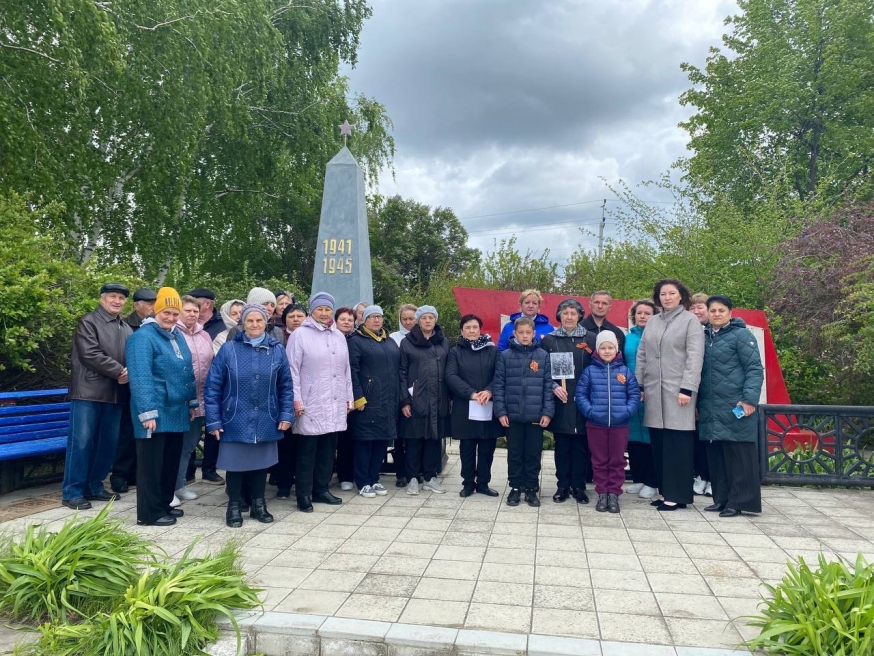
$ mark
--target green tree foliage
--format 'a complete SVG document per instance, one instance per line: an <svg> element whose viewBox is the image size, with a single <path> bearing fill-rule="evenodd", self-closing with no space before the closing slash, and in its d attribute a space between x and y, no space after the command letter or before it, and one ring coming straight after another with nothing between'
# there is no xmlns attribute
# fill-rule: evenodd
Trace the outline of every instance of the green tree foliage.
<svg viewBox="0 0 874 656"><path fill-rule="evenodd" d="M479 262L479 251L467 246L468 233L450 208L433 208L415 201L395 196L385 199L378 196L371 199L369 227L374 279L374 298L392 300L402 297L408 290L420 297L427 297L434 277L441 271L462 271Z"/></svg>
<svg viewBox="0 0 874 656"><path fill-rule="evenodd" d="M124 283L135 289L139 281L132 272L121 266L98 269L95 264L79 265L71 256L72 247L63 234L51 227L53 219L64 210L58 203L29 206L25 199L13 193L8 197L0 196L0 295L0 389L65 387L68 383L71 337L80 316L96 308L100 285L110 280Z"/></svg>
<svg viewBox="0 0 874 656"><path fill-rule="evenodd" d="M339 148L336 126L346 118L358 127L349 145L371 179L394 155L389 121L381 105L367 97L350 98L346 81L337 74L341 63L355 63L359 34L371 11L364 0L313 0L304 4L257 0L158 0L150 1L39 0L7 4L0 16L0 189L35 192L42 203L62 201L64 210L53 215L51 225L69 236L79 262L134 262L147 279L163 279L174 264L186 274L201 266L202 272L229 273L245 259L260 274L311 276L313 252L325 164Z"/></svg>
<svg viewBox="0 0 874 656"><path fill-rule="evenodd" d="M681 163L694 187L723 194L745 214L757 215L759 202L775 179L786 177L788 198L828 205L848 197L869 198L873 190L871 173L874 162L874 96L870 91L874 70L874 0L739 0L740 13L725 20L732 32L723 37L726 52L713 48L704 70L682 64L694 86L680 97L681 104L693 107L697 113L681 125L689 132L691 157Z"/></svg>

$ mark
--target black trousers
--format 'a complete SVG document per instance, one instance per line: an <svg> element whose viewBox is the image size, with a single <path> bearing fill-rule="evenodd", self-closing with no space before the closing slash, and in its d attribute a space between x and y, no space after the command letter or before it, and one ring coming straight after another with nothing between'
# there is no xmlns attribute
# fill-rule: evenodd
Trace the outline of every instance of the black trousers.
<svg viewBox="0 0 874 656"><path fill-rule="evenodd" d="M137 453L136 440L134 436L132 419L129 402L123 402L122 407L119 434L114 461L110 475L110 483L115 479L123 480L130 485L135 485L136 481Z"/></svg>
<svg viewBox="0 0 874 656"><path fill-rule="evenodd" d="M335 468L339 482L351 482L354 480L353 451L353 444L352 431L348 429L337 434L337 442L336 463Z"/></svg>
<svg viewBox="0 0 874 656"><path fill-rule="evenodd" d="M395 467L396 477L400 479L406 477L405 446L405 439L401 438L393 440L393 450L392 454Z"/></svg>
<svg viewBox="0 0 874 656"><path fill-rule="evenodd" d="M215 472L219 449L219 442L215 436L209 433L205 433L203 440L203 455L201 469L204 472Z"/></svg>
<svg viewBox="0 0 874 656"><path fill-rule="evenodd" d="M627 450L630 470L633 483L642 483L652 488L658 488L658 483L655 468L652 445L646 443L633 441L628 441Z"/></svg>
<svg viewBox="0 0 874 656"><path fill-rule="evenodd" d="M591 456L586 433L576 434L554 433L554 459L556 471L557 485L559 489L563 488L586 489L586 481L591 478L592 472L587 470L591 465Z"/></svg>
<svg viewBox="0 0 874 656"><path fill-rule="evenodd" d="M694 444L695 440L694 431L690 430L685 431L679 430L649 428L658 485L661 493L665 500L670 502L690 504L694 502L694 496L692 486L694 463Z"/></svg>
<svg viewBox="0 0 874 656"><path fill-rule="evenodd" d="M243 488L246 487L251 495L251 499L264 499L266 486L267 470L262 469L244 472L226 472L226 488L229 499L229 502L240 502L244 500L243 493ZM246 503L250 503L250 499L246 499Z"/></svg>
<svg viewBox="0 0 874 656"><path fill-rule="evenodd" d="M491 481L491 469L493 462L497 439L493 438L490 439L461 439L459 447L463 485L468 486L485 486Z"/></svg>
<svg viewBox="0 0 874 656"><path fill-rule="evenodd" d="M332 474L337 440L337 432L320 435L297 435L295 473L296 494L298 497L320 495L328 490Z"/></svg>
<svg viewBox="0 0 874 656"><path fill-rule="evenodd" d="M420 471L424 480L419 481L429 480L434 478L439 467L442 453L441 439L407 438L405 442L405 462L407 479L419 478Z"/></svg>
<svg viewBox="0 0 874 656"><path fill-rule="evenodd" d="M508 477L511 488L530 489L539 489L543 436L543 428L538 425L527 422L511 422L506 435L507 445Z"/></svg>
<svg viewBox="0 0 874 656"><path fill-rule="evenodd" d="M762 513L761 492L757 444L752 442L715 442L704 442L710 470L714 502L732 509L756 513Z"/></svg>
<svg viewBox="0 0 874 656"><path fill-rule="evenodd" d="M705 481L711 481L711 477L708 458L705 443L698 438L698 432L696 429L695 434L694 461L694 475Z"/></svg>
<svg viewBox="0 0 874 656"><path fill-rule="evenodd" d="M358 440L353 443L354 473L354 481L358 488L379 483L380 470L389 444L389 440Z"/></svg>
<svg viewBox="0 0 874 656"><path fill-rule="evenodd" d="M136 439L137 473L137 520L145 524L151 524L160 518L167 515L171 509L170 504L173 499L178 469L182 451L182 433L153 433L150 439Z"/></svg>
<svg viewBox="0 0 874 656"><path fill-rule="evenodd" d="M296 450L297 435L293 433L291 428L283 432L284 436L278 443L278 463L271 469L275 471L276 481L278 490L290 491L295 482Z"/></svg>

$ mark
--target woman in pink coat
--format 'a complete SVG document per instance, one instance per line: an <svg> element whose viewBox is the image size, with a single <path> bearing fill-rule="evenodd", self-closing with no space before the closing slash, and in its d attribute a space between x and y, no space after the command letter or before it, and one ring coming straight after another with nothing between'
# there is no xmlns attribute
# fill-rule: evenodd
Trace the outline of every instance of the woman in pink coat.
<svg viewBox="0 0 874 656"><path fill-rule="evenodd" d="M295 484L298 508L305 512L313 512L313 502L337 505L343 501L329 492L328 488L332 473L338 433L347 430L347 413L352 409L353 397L350 367L346 339L333 324L334 298L329 294L320 291L309 299L310 316L291 334L286 349L293 379L295 416L293 431L297 438Z"/></svg>

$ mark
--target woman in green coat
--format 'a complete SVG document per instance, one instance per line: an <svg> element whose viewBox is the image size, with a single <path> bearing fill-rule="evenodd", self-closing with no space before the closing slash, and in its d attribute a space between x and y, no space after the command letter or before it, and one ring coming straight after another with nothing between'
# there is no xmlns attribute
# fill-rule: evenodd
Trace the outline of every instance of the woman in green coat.
<svg viewBox="0 0 874 656"><path fill-rule="evenodd" d="M757 445L758 423L755 413L764 380L763 368L756 339L740 318L732 318L732 302L727 296L710 296L707 301L709 322L705 328L705 351L698 397L699 437L705 444L713 491L714 504L705 508L706 511L719 512L721 517L734 517L746 512L760 513L762 509Z"/></svg>

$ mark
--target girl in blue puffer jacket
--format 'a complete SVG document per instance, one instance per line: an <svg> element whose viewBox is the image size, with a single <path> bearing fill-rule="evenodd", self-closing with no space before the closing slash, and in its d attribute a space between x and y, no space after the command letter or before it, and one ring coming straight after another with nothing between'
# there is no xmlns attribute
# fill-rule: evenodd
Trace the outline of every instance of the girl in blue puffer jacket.
<svg viewBox="0 0 874 656"><path fill-rule="evenodd" d="M586 419L587 436L591 453L595 487L598 494L597 511L616 513L620 511L618 499L625 479L625 452L628 442L630 420L635 416L640 400L639 386L633 372L623 364L622 357L615 334L610 331L603 331L598 334L595 353L590 364L580 377L575 394L575 401L580 412Z"/></svg>

